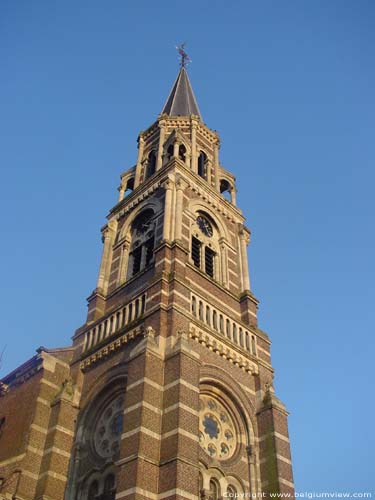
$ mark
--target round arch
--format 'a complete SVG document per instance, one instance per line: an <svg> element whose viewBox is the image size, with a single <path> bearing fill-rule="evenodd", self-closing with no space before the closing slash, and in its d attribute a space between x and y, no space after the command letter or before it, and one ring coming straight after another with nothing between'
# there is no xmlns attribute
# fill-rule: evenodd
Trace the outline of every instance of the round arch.
<svg viewBox="0 0 375 500"><path fill-rule="evenodd" d="M216 225L220 234L229 244L230 238L228 229L224 223L222 222L221 218L217 216L212 207L209 203L202 200L195 199L190 201L188 208L191 214L195 214L199 212L206 212L207 214L213 221Z"/></svg>

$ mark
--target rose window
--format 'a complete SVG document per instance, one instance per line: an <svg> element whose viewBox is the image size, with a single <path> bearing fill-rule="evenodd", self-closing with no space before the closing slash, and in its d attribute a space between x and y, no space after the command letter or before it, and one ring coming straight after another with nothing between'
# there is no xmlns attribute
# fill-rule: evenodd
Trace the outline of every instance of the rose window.
<svg viewBox="0 0 375 500"><path fill-rule="evenodd" d="M108 404L100 414L96 422L94 434L94 446L97 453L104 458L108 458L117 454L119 450L122 429L123 413L123 403L124 401L123 396L119 396Z"/></svg>
<svg viewBox="0 0 375 500"><path fill-rule="evenodd" d="M200 398L199 440L201 446L207 454L214 458L222 460L226 459L233 455L236 447L235 428L232 418L224 406L217 400L209 396L203 395Z"/></svg>

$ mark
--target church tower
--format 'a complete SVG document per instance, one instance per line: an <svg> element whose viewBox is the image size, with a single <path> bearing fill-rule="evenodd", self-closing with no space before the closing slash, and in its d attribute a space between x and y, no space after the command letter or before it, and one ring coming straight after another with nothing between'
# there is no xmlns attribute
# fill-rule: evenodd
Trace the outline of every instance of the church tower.
<svg viewBox="0 0 375 500"><path fill-rule="evenodd" d="M274 393L269 336L257 327L258 302L251 290L247 255L250 233L241 210L237 207L235 177L219 163L219 135L204 124L183 61L182 67L158 119L138 136L138 155L136 164L121 175L118 202L110 211L102 231L103 250L96 288L88 299L87 321L74 334L72 348L63 349L65 366L69 366L69 376L64 372L60 389L51 401L46 419L42 449L51 451L41 459L33 494L20 496L25 499L84 500L175 500L218 499L242 494L254 496L272 492L294 493L286 409ZM61 355L42 348L40 355L45 360ZM4 382L11 387L12 379L10 375Z"/></svg>

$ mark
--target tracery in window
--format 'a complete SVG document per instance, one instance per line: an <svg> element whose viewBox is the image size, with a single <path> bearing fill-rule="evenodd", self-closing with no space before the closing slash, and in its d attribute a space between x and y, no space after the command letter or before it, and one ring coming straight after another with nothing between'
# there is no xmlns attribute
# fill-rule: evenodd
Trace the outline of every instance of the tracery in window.
<svg viewBox="0 0 375 500"><path fill-rule="evenodd" d="M111 473L106 476L106 477L104 481L104 486L103 495L102 495L100 500L114 500L116 494L115 479L114 475Z"/></svg>
<svg viewBox="0 0 375 500"><path fill-rule="evenodd" d="M212 247L215 243L213 239L215 230L213 225L207 216L202 213L199 213L195 221L195 226L196 230L191 239L191 258L195 266L200 269L212 278L216 279L215 272L216 252Z"/></svg>
<svg viewBox="0 0 375 500"><path fill-rule="evenodd" d="M153 260L154 256L155 234L154 213L152 209L146 209L137 216L133 222L131 228L131 246L129 256L129 262L128 277L132 277L151 264Z"/></svg>
<svg viewBox="0 0 375 500"><path fill-rule="evenodd" d="M99 485L97 480L95 480L90 484L88 492L88 500L97 500L97 496L99 492Z"/></svg>
<svg viewBox="0 0 375 500"><path fill-rule="evenodd" d="M236 434L233 420L228 411L221 402L217 399L207 395L200 395L200 410L199 439L200 445L207 454L211 457L220 460L224 460L232 456L236 448L237 443L236 438Z"/></svg>

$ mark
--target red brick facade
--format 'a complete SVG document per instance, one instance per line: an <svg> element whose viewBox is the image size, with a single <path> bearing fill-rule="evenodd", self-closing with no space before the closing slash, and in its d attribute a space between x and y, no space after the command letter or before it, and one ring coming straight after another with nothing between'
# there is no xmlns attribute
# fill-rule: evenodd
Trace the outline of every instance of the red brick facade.
<svg viewBox="0 0 375 500"><path fill-rule="evenodd" d="M171 116L163 113L152 126L140 135L137 165L122 175L119 201L108 215L108 223L103 229L103 253L97 287L88 299L87 321L74 334L72 347L52 350L40 348L36 356L2 380L0 404L0 499L39 500L179 499L222 498L238 495L260 496L264 492L294 492L286 410L274 393L269 338L257 325L257 300L251 292L246 251L250 232L244 225L244 217L235 204L235 178L220 165L218 157L219 137L203 124L199 116ZM228 191L232 200L223 196Z"/></svg>

